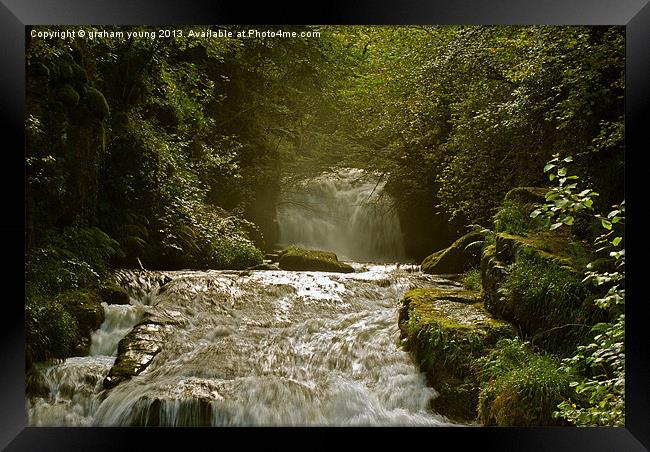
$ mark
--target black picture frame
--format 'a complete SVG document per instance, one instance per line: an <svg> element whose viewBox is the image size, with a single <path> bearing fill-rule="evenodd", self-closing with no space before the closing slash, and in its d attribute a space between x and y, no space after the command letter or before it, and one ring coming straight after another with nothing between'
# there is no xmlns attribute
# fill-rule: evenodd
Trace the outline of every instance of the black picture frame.
<svg viewBox="0 0 650 452"><path fill-rule="evenodd" d="M638 451L650 449L650 349L644 336L644 316L640 285L642 242L636 222L642 208L643 190L635 190L634 167L641 170L645 144L643 140L650 117L650 0L506 0L390 1L334 2L288 7L273 3L255 4L197 1L187 2L164 0L126 1L69 0L53 2L32 0L0 0L0 59L0 103L2 119L5 170L1 182L4 218L0 225L5 260L4 309L0 363L0 446L9 450L109 450L151 448L154 443L169 444L178 440L203 441L213 449L225 443L226 437L236 435L240 446L249 444L254 435L280 447L319 445L337 447L341 441L332 429L214 429L38 428L26 427L24 361L24 272L17 263L24 262L25 216L24 197L25 25L101 24L202 24L225 23L268 24L497 24L624 25L626 30L626 184L628 261L627 290L633 297L627 307L626 428L439 428L435 431L398 432L390 429L348 429L347 433L363 433L366 442L394 438L398 442L418 440L430 442L432 446L473 444L482 449L544 451L549 450Z"/></svg>

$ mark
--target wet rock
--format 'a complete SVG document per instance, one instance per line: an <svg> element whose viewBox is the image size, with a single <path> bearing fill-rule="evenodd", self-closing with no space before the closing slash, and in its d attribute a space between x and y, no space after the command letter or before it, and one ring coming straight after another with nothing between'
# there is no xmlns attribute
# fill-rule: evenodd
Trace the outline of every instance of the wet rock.
<svg viewBox="0 0 650 452"><path fill-rule="evenodd" d="M413 289L404 296L399 314L399 326L405 345L413 355L421 370L425 372L429 385L438 391L440 395L432 401L433 408L440 413L454 419L466 422L471 421L476 417L478 402L479 379L475 372L477 360L488 353L496 344L499 339L516 336L515 330L509 323L492 318L480 301L480 293L475 291L432 289Z"/></svg>
<svg viewBox="0 0 650 452"><path fill-rule="evenodd" d="M284 270L305 271L312 271L335 272L350 273L354 272L354 267L339 261L336 253L318 250L309 250L296 247L290 247L284 251L280 257L279 263L279 267Z"/></svg>
<svg viewBox="0 0 650 452"><path fill-rule="evenodd" d="M471 232L459 238L449 247L432 254L423 260L421 266L422 272L433 274L444 274L461 273L479 265L481 247L479 243L484 241L485 233L477 231L478 232Z"/></svg>
<svg viewBox="0 0 650 452"><path fill-rule="evenodd" d="M171 330L171 326L159 323L152 323L151 319L146 319L131 330L120 342L118 346L118 352L116 360L103 383L104 389L110 389L122 382L128 380L144 371L150 364L154 358L162 349L166 336Z"/></svg>
<svg viewBox="0 0 650 452"><path fill-rule="evenodd" d="M280 267L276 264L267 263L263 263L258 265L247 268L247 270L280 270Z"/></svg>

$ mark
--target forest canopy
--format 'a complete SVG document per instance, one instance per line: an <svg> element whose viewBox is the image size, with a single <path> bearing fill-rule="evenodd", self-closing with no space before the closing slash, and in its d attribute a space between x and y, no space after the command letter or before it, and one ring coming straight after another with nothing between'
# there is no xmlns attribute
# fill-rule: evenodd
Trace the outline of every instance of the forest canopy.
<svg viewBox="0 0 650 452"><path fill-rule="evenodd" d="M449 246L473 225L491 227L495 219L517 229L511 219L520 213L502 208L504 196L516 187L549 187L548 162L570 155L571 175L558 166L557 178L577 177L592 209L603 213L624 198L624 138L625 28L613 26L299 26L261 27L222 25L205 27L88 26L28 27L26 31L26 171L27 287L28 361L67 355L74 344L62 338L74 335L74 324L55 298L71 291L104 290L105 276L116 267L156 269L245 269L261 264L264 255L278 244L277 204L282 191L302 180L342 168L356 168L378 176L395 202L408 258L414 262ZM580 239L593 241L600 235L600 220L586 220L570 211L564 219ZM40 334L45 318L70 335ZM530 226L527 211L519 223Z"/></svg>

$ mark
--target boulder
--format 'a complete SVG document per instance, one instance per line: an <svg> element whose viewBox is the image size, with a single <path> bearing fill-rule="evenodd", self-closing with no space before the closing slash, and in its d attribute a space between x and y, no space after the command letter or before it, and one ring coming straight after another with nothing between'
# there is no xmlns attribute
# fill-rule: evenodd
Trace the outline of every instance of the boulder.
<svg viewBox="0 0 650 452"><path fill-rule="evenodd" d="M453 289L413 289L404 296L399 314L399 326L405 346L413 355L421 370L426 373L428 384L438 391L438 397L432 401L433 408L440 413L452 419L463 421L471 421L476 418L478 402L479 381L474 372L476 360L487 354L495 345L499 339L516 336L515 330L509 323L492 318L482 305L479 292Z"/></svg>
<svg viewBox="0 0 650 452"><path fill-rule="evenodd" d="M543 204L545 201L545 196L549 189L544 187L517 187L510 190L504 197L504 201L510 201L525 204Z"/></svg>
<svg viewBox="0 0 650 452"><path fill-rule="evenodd" d="M129 295L125 289L118 285L110 281L100 288L99 293L101 297L102 301L110 305L113 304L118 304L125 305L130 303L130 299Z"/></svg>
<svg viewBox="0 0 650 452"><path fill-rule="evenodd" d="M354 267L339 261L337 255L331 252L316 250L311 250L295 247L290 247L282 252L279 261L279 267L284 270L305 271L339 272L346 273L354 272Z"/></svg>
<svg viewBox="0 0 650 452"><path fill-rule="evenodd" d="M147 318L132 329L119 343L117 357L113 365L103 383L104 389L110 389L116 386L120 383L140 374L149 366L156 355L161 351L167 335L171 330L171 326L167 324L155 322Z"/></svg>
<svg viewBox="0 0 650 452"><path fill-rule="evenodd" d="M422 271L426 273L437 274L444 274L461 273L479 265L481 248L476 242L482 242L485 237L485 233L478 231L466 234L458 239L449 247L432 254L423 260L421 267Z"/></svg>
<svg viewBox="0 0 650 452"><path fill-rule="evenodd" d="M531 234L526 236L504 233L496 233L495 242L495 253L497 258L504 263L512 263L516 261L519 253L523 252L533 254L538 258L569 268L579 267L579 264L566 255L567 250L570 245L567 238L551 232L547 232L536 234Z"/></svg>

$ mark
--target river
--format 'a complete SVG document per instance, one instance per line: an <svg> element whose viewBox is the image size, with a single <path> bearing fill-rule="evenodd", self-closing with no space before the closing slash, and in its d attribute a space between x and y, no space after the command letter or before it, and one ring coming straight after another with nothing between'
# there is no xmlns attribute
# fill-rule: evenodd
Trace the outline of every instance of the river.
<svg viewBox="0 0 650 452"><path fill-rule="evenodd" d="M354 264L358 272L349 274L275 271L196 271L164 272L171 279L160 294L157 286L149 287L143 281L158 280L162 273L123 271L117 274L134 295L129 306L106 306L107 316L102 328L93 334L90 356L70 358L57 365L38 363L30 376L34 389L27 401L30 425L69 426L93 425L110 426L141 425L187 426L196 425L450 425L447 420L428 409L434 393L399 343L397 320L398 300L411 287L456 287L453 282L417 272L411 266ZM118 339L147 312L174 319L174 326L163 347L144 372L108 391L101 385L114 361Z"/></svg>
<svg viewBox="0 0 650 452"><path fill-rule="evenodd" d="M399 224L390 199L380 195L383 185L379 179L359 179L359 170L345 170L335 177L319 178L284 196L278 211L283 244L297 244L336 251L356 269L352 274L271 270L161 272L122 270L115 272L116 280L131 293L130 306L105 306L106 320L93 334L89 356L69 358L59 363L37 363L28 376L27 412L30 426L123 426L146 425L175 426L342 426L355 425L388 426L404 425L445 426L453 424L429 408L436 391L426 385L425 378L402 347L397 322L399 303L406 290L418 287L460 287L456 282L421 273L416 265L385 262L403 260L403 246ZM107 390L102 383L115 362L119 341L144 318L154 318L166 328L160 349L142 373Z"/></svg>

